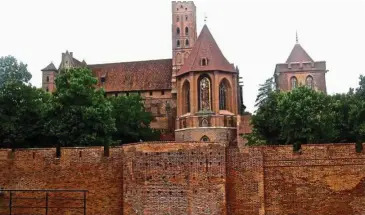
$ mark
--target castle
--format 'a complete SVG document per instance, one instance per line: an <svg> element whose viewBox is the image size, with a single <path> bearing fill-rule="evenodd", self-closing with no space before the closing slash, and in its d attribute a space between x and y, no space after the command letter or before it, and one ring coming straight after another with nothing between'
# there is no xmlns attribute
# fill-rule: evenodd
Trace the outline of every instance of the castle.
<svg viewBox="0 0 365 215"><path fill-rule="evenodd" d="M61 63L57 69L52 63L43 69L42 87L47 91L55 91L54 80L62 69L74 67L89 67L98 81L98 87L104 87L107 96L126 96L138 92L144 99L147 110L152 112L155 118L152 127L163 130L168 134L174 134L175 141L144 142L113 147L106 153L104 147L62 147L58 153L56 148L32 149L0 149L0 187L8 190L0 190L0 214L50 214L54 215L77 214L108 215L250 215L312 215L365 214L365 152L355 151L355 144L304 144L300 153L294 152L292 146L265 146L247 147L240 143L239 134L251 132L247 115L242 115L242 91L238 68L229 62L220 50L208 27L204 26L198 37L196 31L196 8L193 2L172 2L172 59L167 59L94 65L75 59L72 52L63 53ZM327 71L325 61L314 61L297 41L286 62L276 65L274 75L278 89L288 91L301 85L326 93L325 75ZM85 191L83 198L69 191L76 189ZM49 188L62 194L47 193Z"/></svg>
<svg viewBox="0 0 365 215"><path fill-rule="evenodd" d="M207 25L205 25L197 38L196 6L191 0L181 2L172 2L172 59L168 59L100 64L88 64L75 59L72 52L62 53L62 60L57 70L53 62L43 69L42 88L47 91L53 92L55 88L55 79L61 70L65 68L85 66L91 69L94 75L98 80L98 86L103 88L108 96L127 96L134 93L140 94L144 99L146 109L153 114L154 118L151 127L162 131L169 140L188 141L236 142L241 125L246 119L242 118L243 110L242 85L240 80L238 67L228 61L221 51ZM326 92L326 85L325 81L326 65L324 61L314 61L296 40L297 42L285 63L276 65L274 76L278 88L282 90L287 91L300 85L305 85L314 89Z"/></svg>

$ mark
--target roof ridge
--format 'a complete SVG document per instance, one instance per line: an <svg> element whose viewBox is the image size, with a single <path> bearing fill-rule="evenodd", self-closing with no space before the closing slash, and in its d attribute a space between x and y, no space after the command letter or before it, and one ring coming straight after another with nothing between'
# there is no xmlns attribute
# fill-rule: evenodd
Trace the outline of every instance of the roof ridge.
<svg viewBox="0 0 365 215"><path fill-rule="evenodd" d="M103 65L114 64L129 63L144 62L160 61L163 61L172 60L172 58L162 58L164 59L159 59L145 60L141 60L127 61L123 61L108 63L104 63L92 64L88 64L88 66L94 66Z"/></svg>

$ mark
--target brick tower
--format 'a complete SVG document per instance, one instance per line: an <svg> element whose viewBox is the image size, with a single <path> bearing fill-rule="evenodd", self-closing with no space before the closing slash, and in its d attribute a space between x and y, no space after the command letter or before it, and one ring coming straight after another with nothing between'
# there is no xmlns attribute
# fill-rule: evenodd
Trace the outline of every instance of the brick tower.
<svg viewBox="0 0 365 215"><path fill-rule="evenodd" d="M193 1L173 1L172 4L172 57L173 61L172 76L172 92L176 97L176 75L188 57L192 49L195 44L197 38L196 25L196 7Z"/></svg>
<svg viewBox="0 0 365 215"><path fill-rule="evenodd" d="M177 91L177 121L175 133L175 141L206 141L231 143L236 139L237 129L237 121L238 107L237 103L238 73L234 66L224 56L213 37L206 24L204 26L188 58L176 75L177 79L176 85Z"/></svg>
<svg viewBox="0 0 365 215"><path fill-rule="evenodd" d="M42 71L42 87L45 91L50 92L54 92L55 90L55 79L58 73L58 71L53 63L51 62L50 64L40 71Z"/></svg>
<svg viewBox="0 0 365 215"><path fill-rule="evenodd" d="M326 68L326 61L314 61L299 43L297 35L296 37L296 43L293 48L286 62L286 63L277 64L275 69L274 76L276 84L277 89L284 91L289 91L299 86L306 86L317 91L321 91L326 93L326 84L325 75L328 70Z"/></svg>

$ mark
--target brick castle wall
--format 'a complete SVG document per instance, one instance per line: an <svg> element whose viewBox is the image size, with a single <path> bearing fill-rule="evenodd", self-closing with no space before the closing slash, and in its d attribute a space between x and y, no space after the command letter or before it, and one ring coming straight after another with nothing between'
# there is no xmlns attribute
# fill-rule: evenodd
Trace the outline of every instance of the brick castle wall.
<svg viewBox="0 0 365 215"><path fill-rule="evenodd" d="M125 145L121 147L111 148L110 157L103 157L103 147L81 148L63 148L61 158L55 158L55 149L36 149L18 150L13 154L8 150L0 150L0 187L7 189L87 189L87 214L162 214L243 214L247 215L254 214L278 215L289 214L313 215L356 214L365 214L365 153L355 153L355 144L302 145L302 154L293 153L292 146L240 147L231 147L218 143L184 142L156 142ZM72 202L57 202L58 206L77 204ZM41 211L23 211L19 210L14 213L41 213ZM50 214L82 214L80 213L66 213L62 211L54 211ZM0 196L0 204L5 204L3 200L4 196ZM5 213L4 208L0 213ZM26 201L22 203L30 204Z"/></svg>

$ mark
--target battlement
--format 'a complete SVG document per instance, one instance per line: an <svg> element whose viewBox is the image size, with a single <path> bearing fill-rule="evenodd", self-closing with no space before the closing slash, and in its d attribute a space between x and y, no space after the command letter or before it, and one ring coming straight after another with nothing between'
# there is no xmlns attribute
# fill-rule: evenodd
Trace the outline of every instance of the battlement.
<svg viewBox="0 0 365 215"><path fill-rule="evenodd" d="M276 67L275 71L277 72L281 72L300 71L326 71L326 62L324 61L319 61L315 62L297 62L285 63L277 64Z"/></svg>
<svg viewBox="0 0 365 215"><path fill-rule="evenodd" d="M87 147L61 148L61 158L56 158L56 148L34 149L17 149L13 152L9 149L0 149L0 187L7 189L79 189L88 190L87 199L87 213L104 215L132 214L136 211L154 214L185 214L187 210L196 215L205 210L210 214L259 214L259 210L272 214L291 214L295 211L299 214L354 214L354 212L364 213L363 203L365 182L365 152L356 153L355 144L314 144L302 145L300 152L293 152L292 145L244 147L239 148L222 143L206 142L183 142L159 141L157 142L139 142L110 148L110 156L105 158L103 147ZM359 198L359 204L352 204L353 198ZM333 207L338 203L344 203L339 207ZM317 202L321 203L323 207L318 207Z"/></svg>

